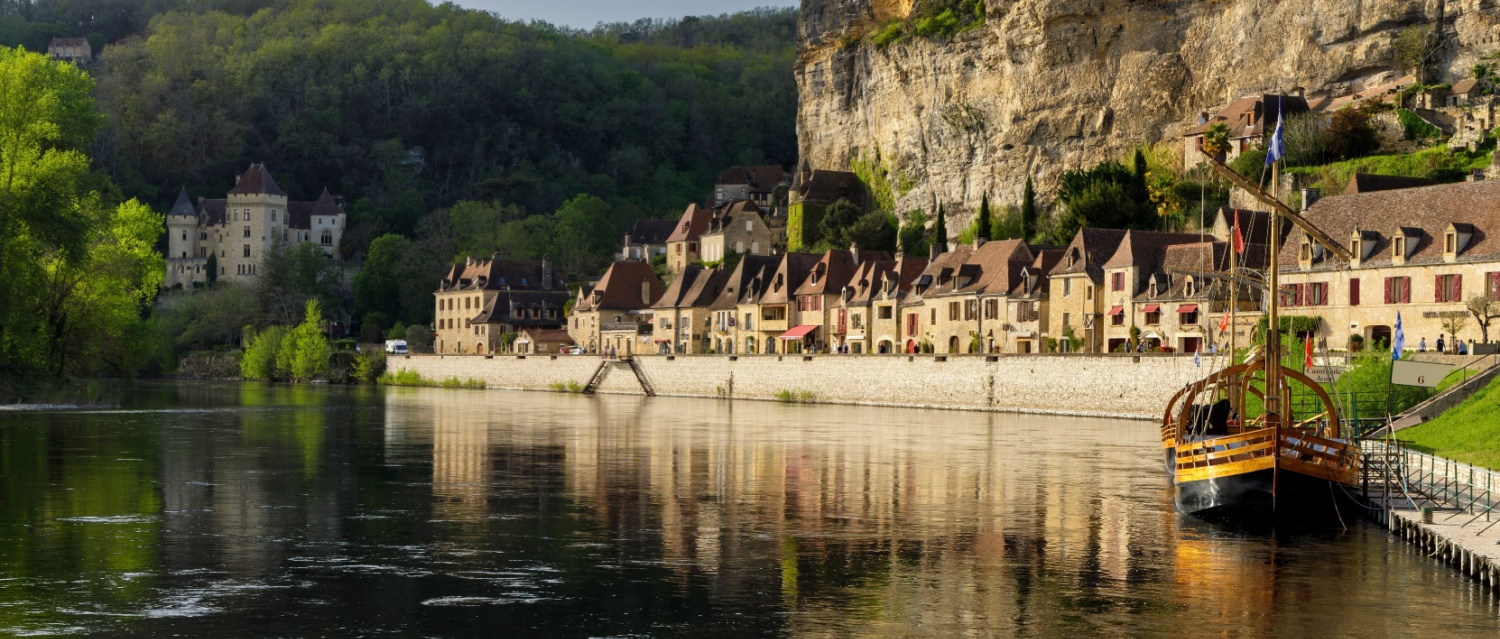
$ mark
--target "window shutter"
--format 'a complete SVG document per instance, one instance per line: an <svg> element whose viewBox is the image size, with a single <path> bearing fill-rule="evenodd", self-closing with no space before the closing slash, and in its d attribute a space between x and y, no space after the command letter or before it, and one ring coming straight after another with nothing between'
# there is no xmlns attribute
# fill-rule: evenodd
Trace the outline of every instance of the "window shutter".
<svg viewBox="0 0 1500 639"><path fill-rule="evenodd" d="M1438 274L1435 278L1435 302L1443 302L1448 301L1446 298L1448 292L1445 287L1444 276Z"/></svg>
<svg viewBox="0 0 1500 639"><path fill-rule="evenodd" d="M1462 275L1460 274L1452 275L1453 279L1453 292L1452 301L1459 302L1463 301L1462 286Z"/></svg>
<svg viewBox="0 0 1500 639"><path fill-rule="evenodd" d="M1392 279L1387 277L1384 281L1384 303L1388 304L1392 303Z"/></svg>
<svg viewBox="0 0 1500 639"><path fill-rule="evenodd" d="M1410 303L1411 285L1410 277L1401 277L1401 304Z"/></svg>
<svg viewBox="0 0 1500 639"><path fill-rule="evenodd" d="M1360 279L1356 278L1350 279L1349 298L1349 306L1356 306L1360 304Z"/></svg>

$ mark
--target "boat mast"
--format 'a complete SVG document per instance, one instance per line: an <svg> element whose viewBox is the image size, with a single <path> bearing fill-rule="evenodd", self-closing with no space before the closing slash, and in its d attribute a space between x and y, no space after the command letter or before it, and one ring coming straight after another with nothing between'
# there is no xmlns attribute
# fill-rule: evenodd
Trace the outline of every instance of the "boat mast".
<svg viewBox="0 0 1500 639"><path fill-rule="evenodd" d="M1265 375L1263 413L1269 422L1274 414L1277 426L1282 422L1280 371L1281 363L1279 324L1279 251L1271 251L1268 255L1268 282L1267 329L1265 335L1265 347L1263 354ZM1269 240L1273 246L1279 245L1280 231L1279 215L1272 213L1269 222ZM1272 195L1279 194L1279 177L1281 161L1277 160L1272 166Z"/></svg>

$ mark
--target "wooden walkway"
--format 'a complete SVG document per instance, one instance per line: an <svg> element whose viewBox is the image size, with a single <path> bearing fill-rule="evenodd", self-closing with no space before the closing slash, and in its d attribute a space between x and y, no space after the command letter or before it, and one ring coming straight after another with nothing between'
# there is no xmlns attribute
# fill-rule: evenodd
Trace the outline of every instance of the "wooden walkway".
<svg viewBox="0 0 1500 639"><path fill-rule="evenodd" d="M1365 455L1362 494L1367 516L1430 556L1463 572L1493 590L1500 591L1500 497L1490 489L1500 490L1500 473L1376 442L1365 441L1363 446Z"/></svg>

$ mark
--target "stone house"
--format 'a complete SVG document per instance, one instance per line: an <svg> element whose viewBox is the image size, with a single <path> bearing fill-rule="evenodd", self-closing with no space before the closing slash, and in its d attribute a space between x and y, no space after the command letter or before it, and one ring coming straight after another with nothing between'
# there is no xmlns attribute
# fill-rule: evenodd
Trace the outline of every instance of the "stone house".
<svg viewBox="0 0 1500 639"><path fill-rule="evenodd" d="M848 311L842 304L845 294L852 294L851 283L860 264L871 261L891 260L891 255L882 251L860 251L857 247L847 250L832 250L825 252L811 269L806 279L794 291L794 309L791 313L791 326L781 338L789 346L794 345L818 351L842 352L848 332Z"/></svg>
<svg viewBox="0 0 1500 639"><path fill-rule="evenodd" d="M621 250L616 256L616 261L639 261L650 262L654 257L666 255L667 249L666 242L677 226L677 222L673 220L639 219L633 225L630 231L625 234Z"/></svg>
<svg viewBox="0 0 1500 639"><path fill-rule="evenodd" d="M701 236L708 229L713 213L712 209L700 206L695 203L689 205L666 240L667 258L666 262L668 271L674 275L683 271L687 265L701 261Z"/></svg>
<svg viewBox="0 0 1500 639"><path fill-rule="evenodd" d="M1332 348L1344 347L1351 335L1363 336L1367 345L1391 341L1397 313L1401 316L1408 350L1425 337L1431 349L1449 316L1468 317L1458 339L1478 341L1482 332L1466 310L1466 301L1477 295L1500 301L1500 181L1470 182L1327 197L1318 201L1303 215L1337 241L1345 241L1355 260L1345 263L1315 244L1302 231L1294 231L1279 253L1283 305L1287 315L1314 315L1323 319L1316 333Z"/></svg>
<svg viewBox="0 0 1500 639"><path fill-rule="evenodd" d="M1447 96L1446 106L1453 107L1462 107L1472 105L1484 87L1482 80L1474 78L1466 78L1453 84Z"/></svg>
<svg viewBox="0 0 1500 639"><path fill-rule="evenodd" d="M1149 273L1144 286L1121 305L1112 306L1106 314L1105 347L1109 352L1123 351L1128 347L1132 327L1139 332L1140 341L1149 350L1163 345L1179 352L1193 352L1227 339L1227 334L1221 335L1217 327L1222 315L1228 309L1231 283L1223 277L1228 272L1230 244L1210 240L1163 246L1159 263L1147 266ZM1239 298L1242 312L1253 311L1257 302L1250 291L1241 286ZM1120 279L1121 270L1106 268L1107 278Z"/></svg>
<svg viewBox="0 0 1500 639"><path fill-rule="evenodd" d="M47 53L52 59L66 61L76 64L84 64L92 61L94 53L92 47L86 37L73 37L65 38L57 37L50 40L47 49Z"/></svg>
<svg viewBox="0 0 1500 639"><path fill-rule="evenodd" d="M787 253L782 255L763 281L757 282L739 304L740 316L752 313L755 320L753 329L740 328L741 341L747 343L753 338L761 354L774 354L788 352L800 352L806 337L786 336L796 325L796 301L793 292L805 282L814 265L820 260L821 256L815 254ZM791 341L793 349L788 351L784 341Z"/></svg>
<svg viewBox="0 0 1500 639"><path fill-rule="evenodd" d="M798 250L816 241L816 230L827 208L841 199L846 199L864 209L868 200L865 187L853 172L811 169L804 159L794 176L789 195L789 203L786 227L786 241L788 250Z"/></svg>
<svg viewBox="0 0 1500 639"><path fill-rule="evenodd" d="M840 301L840 308L847 318L848 328L844 341L849 354L881 353L885 354L901 352L903 341L900 306L929 262L926 258L910 257L898 254L893 260L866 260L859 265Z"/></svg>
<svg viewBox="0 0 1500 639"><path fill-rule="evenodd" d="M526 328L520 331L515 341L512 349L514 353L524 355L559 354L574 342L566 330L560 329Z"/></svg>
<svg viewBox="0 0 1500 639"><path fill-rule="evenodd" d="M1230 162L1244 152L1253 148L1259 148L1265 136L1275 130L1280 117L1309 112L1308 102L1300 96L1290 95L1264 94L1239 98L1211 118L1203 113L1198 124L1184 134L1183 156L1185 169L1191 169L1202 163L1207 157L1202 151L1203 142L1209 129L1216 124L1226 124L1229 130L1229 149L1224 162Z"/></svg>
<svg viewBox="0 0 1500 639"><path fill-rule="evenodd" d="M771 255L776 247L784 241L767 223L761 207L751 201L741 199L728 202L717 207L714 211L708 227L700 238L700 254L704 262L721 262L731 252L741 255Z"/></svg>
<svg viewBox="0 0 1500 639"><path fill-rule="evenodd" d="M1102 266L1104 280L1096 298L1107 308L1101 322L1085 329L1092 329L1093 341L1101 340L1105 352L1114 352L1124 346L1130 327L1140 327L1147 339L1171 346L1170 336L1163 334L1160 319L1163 313L1162 305L1153 300L1152 292L1165 292L1170 286L1170 278L1165 268L1167 249L1173 245L1206 243L1211 237L1205 233L1171 233L1137 230L1126 231L1114 253ZM1184 302L1182 325L1196 324L1201 314ZM1193 287L1194 275L1184 273L1189 290ZM1227 270L1227 259L1221 268L1210 268L1205 271ZM1137 297L1147 298L1138 309L1136 303Z"/></svg>
<svg viewBox="0 0 1500 639"><path fill-rule="evenodd" d="M641 337L644 333L648 345L652 329L650 322L650 307L664 293L664 288L648 264L643 262L614 262L597 282L580 287L566 328L574 342L591 353L599 353L613 345L620 355L640 352Z"/></svg>
<svg viewBox="0 0 1500 639"><path fill-rule="evenodd" d="M663 354L703 354L714 350L712 330L713 310L709 307L719 296L729 278L729 273L721 268L708 269L698 265L689 265L673 281L653 305L653 342L656 346L656 352Z"/></svg>
<svg viewBox="0 0 1500 639"><path fill-rule="evenodd" d="M564 326L563 309L570 295L560 277L555 274L549 261L486 259L468 257L463 263L453 265L440 281L435 293L434 352L441 354L491 354L505 351L505 335L528 329L556 329Z"/></svg>
<svg viewBox="0 0 1500 639"><path fill-rule="evenodd" d="M902 352L913 353L922 351L924 346L931 347L934 352L946 352L947 344L939 344L939 314L946 313L946 309L939 309L941 302L928 303L927 296L941 290L943 285L951 279L971 256L974 249L972 245L959 244L948 251L931 257L927 265L918 276L905 300L900 305L903 324L901 331L906 340L902 343Z"/></svg>
<svg viewBox="0 0 1500 639"><path fill-rule="evenodd" d="M755 354L761 350L761 345L755 334L758 322L758 311L750 300L757 299L764 291L765 284L769 282L779 263L779 259L771 256L745 255L729 274L719 294L709 305L711 316L710 334L715 352L730 354Z"/></svg>
<svg viewBox="0 0 1500 639"><path fill-rule="evenodd" d="M1098 293L1104 282L1103 265L1113 257L1126 233L1122 230L1085 228L1078 231L1053 269L1048 274L1049 330L1041 339L1056 339L1058 351L1068 352L1074 349L1065 338L1070 335L1083 340L1078 352L1100 352L1104 345L1102 332L1095 329L1106 308L1104 304L1105 296Z"/></svg>
<svg viewBox="0 0 1500 639"><path fill-rule="evenodd" d="M935 352L952 354L1001 352L1005 345L1008 305L1003 301L1018 282L1022 270L1036 259L1022 240L985 242L981 240L968 247L967 257L954 268L938 270L935 280L923 290L924 307L928 310L929 323Z"/></svg>
<svg viewBox="0 0 1500 639"><path fill-rule="evenodd" d="M341 239L347 223L343 207L324 189L317 201L293 201L277 184L263 164L252 164L222 199L200 199L195 207L184 187L166 217L167 243L165 287L188 286L208 280L209 256L213 255L218 280L247 282L255 279L265 256L276 242L297 243L312 242L320 246L328 257L338 259Z"/></svg>
<svg viewBox="0 0 1500 639"><path fill-rule="evenodd" d="M737 199L753 201L761 210L769 212L785 204L786 190L790 184L790 177L780 165L763 165L761 166L733 166L723 172L715 181L713 203L716 208Z"/></svg>
<svg viewBox="0 0 1500 639"><path fill-rule="evenodd" d="M1062 247L1030 247L1036 259L1021 269L1017 282L1003 301L1009 308L1006 351L1016 353L1041 353L1044 349L1041 341L1049 333L1049 294L1048 275L1062 258L1064 251Z"/></svg>

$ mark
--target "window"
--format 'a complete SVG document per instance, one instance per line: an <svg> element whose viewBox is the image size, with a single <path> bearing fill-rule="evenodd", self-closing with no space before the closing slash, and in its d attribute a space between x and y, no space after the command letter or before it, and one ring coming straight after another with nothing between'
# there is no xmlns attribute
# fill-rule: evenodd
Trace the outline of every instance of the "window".
<svg viewBox="0 0 1500 639"><path fill-rule="evenodd" d="M930 324L935 325L937 317L937 312L936 308L932 308L930 312Z"/></svg>
<svg viewBox="0 0 1500 639"><path fill-rule="evenodd" d="M1071 279L1066 277L1063 281L1063 296L1071 296Z"/></svg>
<svg viewBox="0 0 1500 639"><path fill-rule="evenodd" d="M1488 286L1488 298L1491 300L1500 300L1500 272L1490 272L1486 274Z"/></svg>
<svg viewBox="0 0 1500 639"><path fill-rule="evenodd" d="M1328 303L1328 283L1323 282L1305 284L1305 290L1303 300L1303 305L1310 306L1326 306Z"/></svg>
<svg viewBox="0 0 1500 639"><path fill-rule="evenodd" d="M893 310L891 306L882 306L878 308L878 315L879 319L886 320L892 319L893 315Z"/></svg>
<svg viewBox="0 0 1500 639"><path fill-rule="evenodd" d="M333 243L333 237L331 231L325 229L321 235L321 244L325 246L331 246Z"/></svg>
<svg viewBox="0 0 1500 639"><path fill-rule="evenodd" d="M1070 313L1062 313L1062 324L1064 328L1071 326L1070 319Z"/></svg>
<svg viewBox="0 0 1500 639"><path fill-rule="evenodd" d="M1091 285L1085 285L1085 294L1087 302L1093 300L1094 287Z"/></svg>
<svg viewBox="0 0 1500 639"><path fill-rule="evenodd" d="M999 300L993 299L985 301L984 312L984 319L998 319L999 315Z"/></svg>
<svg viewBox="0 0 1500 639"><path fill-rule="evenodd" d="M1111 325L1114 326L1124 326L1124 314L1123 310L1117 313L1113 313L1110 315Z"/></svg>
<svg viewBox="0 0 1500 639"><path fill-rule="evenodd" d="M1199 316L1196 306L1194 306L1192 311L1184 312L1179 312L1179 325L1185 326L1197 324Z"/></svg>
<svg viewBox="0 0 1500 639"><path fill-rule="evenodd" d="M251 215L251 211L250 209L246 209L245 211L244 209L244 220L249 221L252 219Z"/></svg>
<svg viewBox="0 0 1500 639"><path fill-rule="evenodd" d="M1351 278L1349 282L1349 306L1358 306L1360 303L1360 280L1357 278Z"/></svg>
<svg viewBox="0 0 1500 639"><path fill-rule="evenodd" d="M251 256L251 246L248 244L243 244L243 257L248 258Z"/></svg>
<svg viewBox="0 0 1500 639"><path fill-rule="evenodd" d="M745 220L745 231L749 232L753 231L753 224L751 220Z"/></svg>
<svg viewBox="0 0 1500 639"><path fill-rule="evenodd" d="M1282 306L1289 307L1302 306L1306 304L1306 284L1289 284L1282 294Z"/></svg>
<svg viewBox="0 0 1500 639"><path fill-rule="evenodd" d="M753 324L752 319L753 317L753 313L746 313L744 319L743 328L746 330L753 330Z"/></svg>
<svg viewBox="0 0 1500 639"><path fill-rule="evenodd" d="M1448 275L1437 275L1435 281L1435 301L1441 303L1462 302L1462 287L1461 275L1453 274Z"/></svg>
<svg viewBox="0 0 1500 639"><path fill-rule="evenodd" d="M1384 302L1387 304L1402 304L1410 302L1410 277L1387 277L1384 282Z"/></svg>
<svg viewBox="0 0 1500 639"><path fill-rule="evenodd" d="M1445 246L1444 250L1446 254L1452 254L1456 253L1456 244L1457 238L1456 234L1452 232L1445 233Z"/></svg>
<svg viewBox="0 0 1500 639"><path fill-rule="evenodd" d="M956 321L959 317L959 302L949 302L948 315L950 321Z"/></svg>
<svg viewBox="0 0 1500 639"><path fill-rule="evenodd" d="M964 321L970 321L974 320L977 314L977 300L969 300L964 302Z"/></svg>
<svg viewBox="0 0 1500 639"><path fill-rule="evenodd" d="M1393 250L1392 255L1394 260L1403 260L1406 255L1406 237L1399 236L1393 239Z"/></svg>
<svg viewBox="0 0 1500 639"><path fill-rule="evenodd" d="M915 313L910 313L907 317L907 323L906 332L909 336L918 332L918 315Z"/></svg>
<svg viewBox="0 0 1500 639"><path fill-rule="evenodd" d="M1123 291L1125 287L1125 273L1121 272L1111 274L1111 291L1116 292Z"/></svg>
<svg viewBox="0 0 1500 639"><path fill-rule="evenodd" d="M1160 324L1160 312L1159 307L1151 311L1145 313L1145 324L1153 326Z"/></svg>

